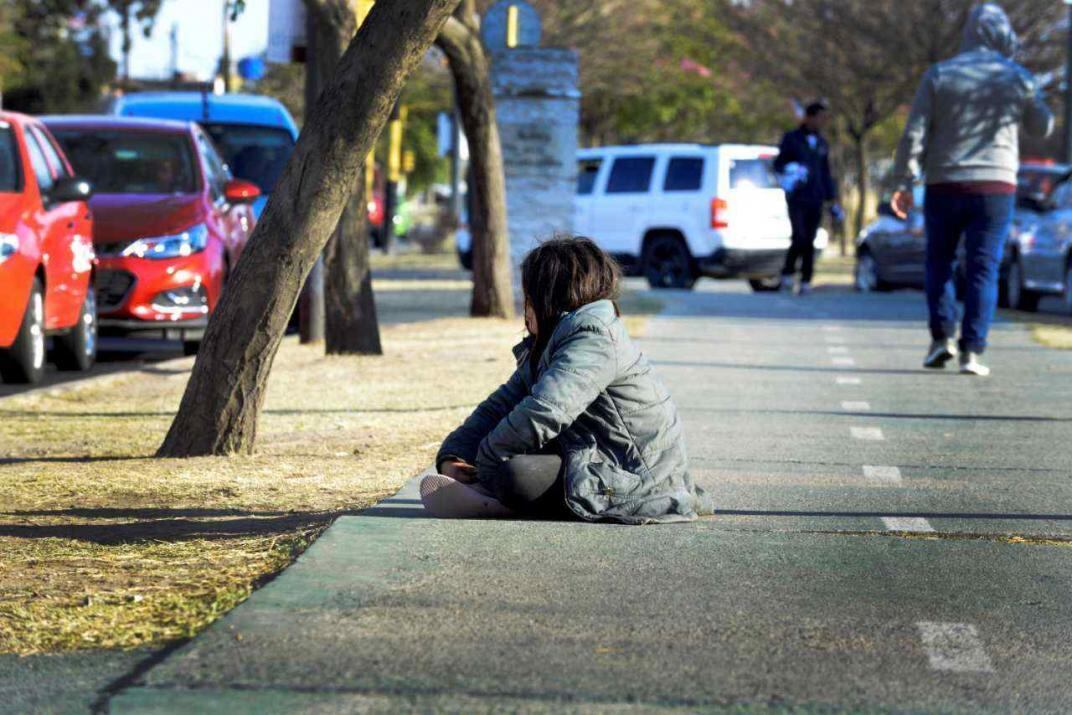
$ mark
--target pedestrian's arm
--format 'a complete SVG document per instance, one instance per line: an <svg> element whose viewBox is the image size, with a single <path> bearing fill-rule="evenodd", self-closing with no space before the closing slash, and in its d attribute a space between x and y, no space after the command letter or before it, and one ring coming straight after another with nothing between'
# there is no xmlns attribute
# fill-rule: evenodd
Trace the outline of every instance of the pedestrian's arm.
<svg viewBox="0 0 1072 715"><path fill-rule="evenodd" d="M616 374L616 347L608 331L602 326L591 325L581 327L565 338L550 357L549 363L529 394L514 407L487 436L479 446L476 462L479 478L483 481L491 477L502 463L514 456L537 451L557 437L581 415L610 383Z"/></svg>
<svg viewBox="0 0 1072 715"><path fill-rule="evenodd" d="M935 76L933 68L925 74L917 90L904 131L897 150L894 171L894 178L899 189L909 189L922 178L922 166L933 115L935 84Z"/></svg>
<svg viewBox="0 0 1072 715"><path fill-rule="evenodd" d="M1026 133L1037 138L1046 138L1054 131L1054 115L1045 101L1045 97L1040 85L1036 79L1031 77L1028 84L1027 92L1025 92L1025 105L1023 109L1023 125Z"/></svg>
<svg viewBox="0 0 1072 715"><path fill-rule="evenodd" d="M445 439L436 457L436 467L440 470L444 462L455 460L461 460L469 464L475 464L479 445L501 420L525 398L526 390L521 370L527 368L527 364L518 368L508 381L501 386L478 406L464 422Z"/></svg>

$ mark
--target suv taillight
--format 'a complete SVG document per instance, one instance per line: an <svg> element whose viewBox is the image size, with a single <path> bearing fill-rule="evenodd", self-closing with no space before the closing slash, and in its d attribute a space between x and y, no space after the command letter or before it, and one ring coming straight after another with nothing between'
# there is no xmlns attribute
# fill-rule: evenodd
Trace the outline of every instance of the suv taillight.
<svg viewBox="0 0 1072 715"><path fill-rule="evenodd" d="M710 224L712 229L723 229L728 228L728 221L726 217L726 213L728 209L728 204L725 199L717 198L712 198L710 205Z"/></svg>

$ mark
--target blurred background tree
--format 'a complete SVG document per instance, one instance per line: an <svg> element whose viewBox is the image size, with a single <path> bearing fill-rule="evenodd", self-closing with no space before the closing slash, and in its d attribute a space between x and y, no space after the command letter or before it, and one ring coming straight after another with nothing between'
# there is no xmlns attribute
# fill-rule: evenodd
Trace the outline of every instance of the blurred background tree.
<svg viewBox="0 0 1072 715"><path fill-rule="evenodd" d="M0 21L0 76L4 81L4 108L31 113L84 111L96 109L100 103L102 88L114 78L116 66L109 55L106 39L100 29L99 22L103 8L95 4L77 0L4 0Z"/></svg>
<svg viewBox="0 0 1072 715"><path fill-rule="evenodd" d="M836 123L831 131L842 179L851 182L845 193L854 197L852 228L857 234L869 216L872 205L871 175L875 156L887 157L894 151L906 109L926 68L959 52L963 30L975 0L870 0L866 3L837 0L752 0L746 4L732 0L715 0L707 5L710 11L725 19L730 29L740 37L740 59L755 82L765 84L784 96L804 101L824 97L831 105ZM1006 0L1002 3L1022 39L1024 50L1019 60L1052 84L1062 63L1064 4L1026 0Z"/></svg>
<svg viewBox="0 0 1072 715"><path fill-rule="evenodd" d="M121 36L121 49L122 57L121 78L125 84L130 82L130 55L132 44L132 35L135 25L140 25L141 30L146 38L150 37L163 0L104 0L104 5L118 16Z"/></svg>

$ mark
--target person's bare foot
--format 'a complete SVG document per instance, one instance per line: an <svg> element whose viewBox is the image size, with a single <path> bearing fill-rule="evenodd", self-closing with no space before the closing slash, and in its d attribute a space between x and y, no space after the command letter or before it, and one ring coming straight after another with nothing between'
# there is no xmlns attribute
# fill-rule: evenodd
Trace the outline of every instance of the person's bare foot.
<svg viewBox="0 0 1072 715"><path fill-rule="evenodd" d="M421 481L419 489L423 505L430 514L438 518L506 518L514 516L514 512L493 497L473 487L441 474L434 474L426 477Z"/></svg>

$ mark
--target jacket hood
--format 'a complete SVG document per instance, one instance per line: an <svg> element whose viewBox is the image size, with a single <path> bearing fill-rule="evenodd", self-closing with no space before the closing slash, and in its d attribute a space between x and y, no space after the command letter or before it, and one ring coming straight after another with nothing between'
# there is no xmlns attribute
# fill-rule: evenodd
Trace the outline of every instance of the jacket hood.
<svg viewBox="0 0 1072 715"><path fill-rule="evenodd" d="M962 46L962 51L969 51L979 49L988 49L999 53L1008 58L1014 57L1019 48L1019 40L1004 10L996 3L985 3L973 8L965 28Z"/></svg>

